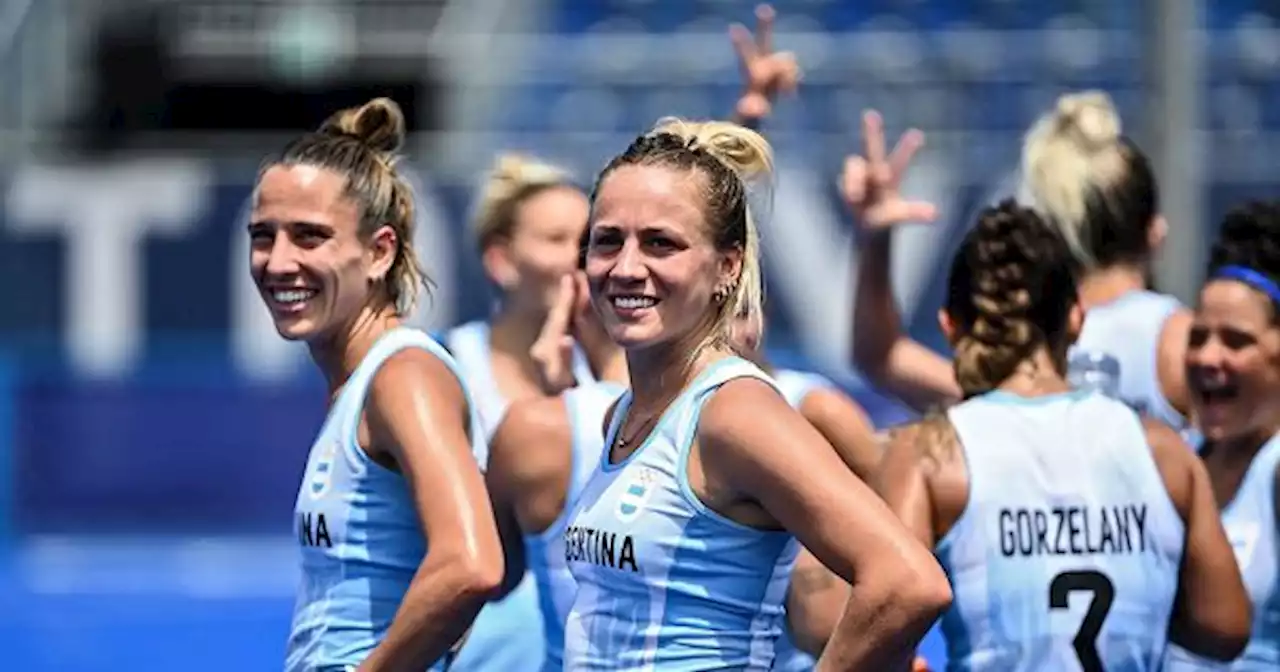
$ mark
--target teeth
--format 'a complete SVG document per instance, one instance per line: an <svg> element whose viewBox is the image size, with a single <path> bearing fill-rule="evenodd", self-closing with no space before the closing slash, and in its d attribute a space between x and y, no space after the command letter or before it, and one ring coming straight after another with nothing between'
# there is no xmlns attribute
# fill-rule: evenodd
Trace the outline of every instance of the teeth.
<svg viewBox="0 0 1280 672"><path fill-rule="evenodd" d="M656 304L656 300L650 297L636 296L630 296L626 297L617 297L612 300L616 307L623 309L637 309L650 307Z"/></svg>
<svg viewBox="0 0 1280 672"><path fill-rule="evenodd" d="M295 303L304 301L312 297L317 293L313 290L307 289L293 289L291 290L275 290L272 295L275 301L282 303Z"/></svg>

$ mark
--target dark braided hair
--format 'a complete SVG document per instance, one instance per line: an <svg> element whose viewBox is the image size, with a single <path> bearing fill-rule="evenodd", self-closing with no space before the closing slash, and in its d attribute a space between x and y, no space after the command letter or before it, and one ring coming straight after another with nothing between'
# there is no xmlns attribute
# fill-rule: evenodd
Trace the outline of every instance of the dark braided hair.
<svg viewBox="0 0 1280 672"><path fill-rule="evenodd" d="M763 286L759 255L759 236L749 207L748 184L772 173L772 151L766 140L756 132L732 123L717 121L695 122L665 117L651 131L636 138L624 152L612 159L600 173L592 190L590 201L594 203L601 184L615 170L624 166L661 166L701 174L704 197L702 209L712 244L718 251L741 250L743 257L741 272L728 285L721 287L723 299L710 307L713 327L703 346L715 343L732 346L730 335L733 317L742 313L763 314Z"/></svg>
<svg viewBox="0 0 1280 672"><path fill-rule="evenodd" d="M951 265L946 310L957 330L954 365L956 377L966 398L994 389L1012 375L1038 348L1047 346L1059 371L1065 373L1070 311L1077 301L1077 282L1082 267L1063 237L1031 210L1007 200L982 212L975 227L967 234Z"/></svg>

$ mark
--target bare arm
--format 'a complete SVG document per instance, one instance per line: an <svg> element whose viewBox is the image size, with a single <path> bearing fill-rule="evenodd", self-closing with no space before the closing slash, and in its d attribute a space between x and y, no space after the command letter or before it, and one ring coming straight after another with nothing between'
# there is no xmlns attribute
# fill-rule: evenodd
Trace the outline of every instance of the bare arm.
<svg viewBox="0 0 1280 672"><path fill-rule="evenodd" d="M543 532L562 512L568 485L569 455L571 438L564 401L559 397L523 400L512 405L492 438L486 480L505 554L505 577L497 598L503 597L518 586L526 571L524 536Z"/></svg>
<svg viewBox="0 0 1280 672"><path fill-rule="evenodd" d="M1178 589L1170 625L1170 639L1190 652L1216 660L1229 661L1239 656L1251 635L1251 606L1232 548L1221 523L1219 510L1204 464L1182 441L1174 431L1159 422L1149 421L1146 425L1148 441L1172 501L1185 522L1186 538Z"/></svg>
<svg viewBox="0 0 1280 672"><path fill-rule="evenodd" d="M872 477L879 463L882 451L880 442L876 439L874 429L864 410L847 395L836 389L817 389L806 395L799 409L804 418L810 422L836 450L845 463L860 478L866 481Z"/></svg>
<svg viewBox="0 0 1280 672"><path fill-rule="evenodd" d="M837 575L825 566L809 550L801 548L793 569L787 595L786 608L789 627L793 641L799 649L814 656L820 656L833 632L849 600L850 587Z"/></svg>
<svg viewBox="0 0 1280 672"><path fill-rule="evenodd" d="M903 333L900 314L895 300L891 277L891 232L886 230L867 235L859 248L856 275L852 358L858 369L871 380L919 411L960 400L961 393L949 361Z"/></svg>
<svg viewBox="0 0 1280 672"><path fill-rule="evenodd" d="M430 541L428 552L402 600L386 636L360 667L361 672L423 669L440 658L465 631L502 579L502 553L488 495L471 451L468 434L469 416L464 394L455 376L437 357L418 349L409 349L392 356L374 376L366 403L366 419L374 448L391 456L408 484L424 533Z"/></svg>
<svg viewBox="0 0 1280 672"><path fill-rule="evenodd" d="M842 615L816 669L820 670L872 669L879 670L907 669L915 647L935 618L951 603L948 581L929 551L916 541L870 489L845 466L821 435L766 384L754 379L731 380L709 399L700 419L698 439L703 467L735 491L753 500L801 541L821 562L852 586Z"/></svg>
<svg viewBox="0 0 1280 672"><path fill-rule="evenodd" d="M891 153L887 153L882 120L877 113L869 111L863 114L864 155L847 157L840 179L840 192L856 219L859 244L855 292L852 358L859 369L873 381L920 410L959 399L961 394L948 361L905 335L894 296L890 273L892 227L909 222L930 221L937 215L932 204L909 201L901 194L900 185L911 158L924 142L924 135L918 130L910 130L902 136Z"/></svg>
<svg viewBox="0 0 1280 672"><path fill-rule="evenodd" d="M1191 409L1189 388L1186 381L1185 354L1193 318L1192 312L1184 308L1173 313L1166 321L1161 332L1158 347L1157 373L1163 395L1178 412L1188 418Z"/></svg>
<svg viewBox="0 0 1280 672"><path fill-rule="evenodd" d="M917 423L893 429L889 434L885 453L874 481L876 489L888 507L925 546L931 549L935 547L939 536L936 531L934 508L930 492L928 474L937 468L937 462L923 459L920 442L924 433Z"/></svg>

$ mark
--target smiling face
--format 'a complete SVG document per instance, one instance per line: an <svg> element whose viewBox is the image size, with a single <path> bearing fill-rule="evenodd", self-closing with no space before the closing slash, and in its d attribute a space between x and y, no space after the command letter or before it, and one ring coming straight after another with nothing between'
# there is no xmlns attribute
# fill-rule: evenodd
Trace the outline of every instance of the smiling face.
<svg viewBox="0 0 1280 672"><path fill-rule="evenodd" d="M1230 279L1216 279L1208 282L1201 291L1200 302L1189 336L1186 354L1186 378L1191 391L1195 415L1205 439L1215 441L1274 432L1280 420L1280 331L1274 324L1274 310L1269 298L1244 283Z"/></svg>
<svg viewBox="0 0 1280 672"><path fill-rule="evenodd" d="M613 340L630 351L698 336L712 327L717 311L713 295L739 273L743 255L738 250L716 251L703 212L703 178L697 171L650 164L635 164L618 167L604 177L596 192L586 262L586 271L593 303Z"/></svg>
<svg viewBox="0 0 1280 672"><path fill-rule="evenodd" d="M249 227L251 275L272 316L279 334L289 340L314 341L349 325L370 302L376 281L385 277L395 255L396 235L388 225L380 228L370 236L360 236L360 206L346 195L346 180L337 172L305 165L277 165L264 171L259 181Z"/></svg>

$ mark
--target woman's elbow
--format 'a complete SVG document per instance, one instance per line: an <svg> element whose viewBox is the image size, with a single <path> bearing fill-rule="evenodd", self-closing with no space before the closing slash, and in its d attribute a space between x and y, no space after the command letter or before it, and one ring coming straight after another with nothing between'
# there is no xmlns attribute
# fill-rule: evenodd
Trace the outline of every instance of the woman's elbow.
<svg viewBox="0 0 1280 672"><path fill-rule="evenodd" d="M440 568L447 572L459 593L488 600L500 593L504 583L505 565L503 554L499 551L489 552L479 549L465 551L437 553L435 560ZM428 562L432 560L429 553Z"/></svg>
<svg viewBox="0 0 1280 672"><path fill-rule="evenodd" d="M908 553L906 558L900 558L892 564L891 576L885 578L891 587L896 601L903 605L908 605L931 621L951 606L953 595L950 583L944 571L930 553L922 551Z"/></svg>

